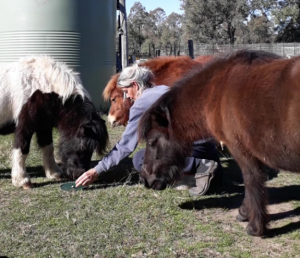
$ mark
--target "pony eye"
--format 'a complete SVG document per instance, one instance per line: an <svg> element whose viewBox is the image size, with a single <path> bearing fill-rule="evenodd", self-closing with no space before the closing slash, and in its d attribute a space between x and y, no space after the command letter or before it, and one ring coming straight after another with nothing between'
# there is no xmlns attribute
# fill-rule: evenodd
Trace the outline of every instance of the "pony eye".
<svg viewBox="0 0 300 258"><path fill-rule="evenodd" d="M113 98L111 101L115 103L116 102L116 98Z"/></svg>
<svg viewBox="0 0 300 258"><path fill-rule="evenodd" d="M153 147L156 145L157 141L148 141L147 144L148 146Z"/></svg>

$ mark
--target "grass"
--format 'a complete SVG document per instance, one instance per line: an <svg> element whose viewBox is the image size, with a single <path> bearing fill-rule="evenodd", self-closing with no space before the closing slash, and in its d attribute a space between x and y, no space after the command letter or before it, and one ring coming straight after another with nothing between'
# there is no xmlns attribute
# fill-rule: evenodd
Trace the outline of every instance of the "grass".
<svg viewBox="0 0 300 258"><path fill-rule="evenodd" d="M137 183L137 176L131 166L130 158L123 161L113 172L105 175L87 190L76 192L65 192L60 189L60 183L49 180L44 177L40 154L35 144L32 145L27 164L28 170L36 187L28 191L14 187L11 183L9 158L12 141L12 136L2 136L0 147L0 256L15 257L161 257L236 257L244 258L257 257L300 257L300 224L299 220L300 208L300 176L295 174L270 172L268 187L270 194L270 211L271 215L270 234L265 238L250 237L245 232L246 223L239 223L234 220L243 197L243 188L241 174L235 162L230 159L223 159L222 164L224 168L225 180L224 184L216 193L212 192L206 196L195 198L190 197L186 191L177 191L170 188L164 191L147 190ZM122 127L109 131L112 146L121 137ZM100 158L94 155L94 164ZM58 136L55 132L55 140L57 144Z"/></svg>

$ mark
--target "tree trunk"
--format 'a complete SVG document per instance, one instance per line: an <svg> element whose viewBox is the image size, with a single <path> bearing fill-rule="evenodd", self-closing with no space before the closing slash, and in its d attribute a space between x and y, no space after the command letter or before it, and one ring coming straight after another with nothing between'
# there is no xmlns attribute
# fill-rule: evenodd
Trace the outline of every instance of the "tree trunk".
<svg viewBox="0 0 300 258"><path fill-rule="evenodd" d="M151 57L151 45L150 47L151 44L149 42L148 49L148 56Z"/></svg>
<svg viewBox="0 0 300 258"><path fill-rule="evenodd" d="M229 39L230 44L233 45L235 41L235 37L234 39L235 33L235 28L230 24L232 23L228 23L228 27L227 32Z"/></svg>
<svg viewBox="0 0 300 258"><path fill-rule="evenodd" d="M188 40L189 55L193 60L194 58L194 51L193 44L193 40Z"/></svg>

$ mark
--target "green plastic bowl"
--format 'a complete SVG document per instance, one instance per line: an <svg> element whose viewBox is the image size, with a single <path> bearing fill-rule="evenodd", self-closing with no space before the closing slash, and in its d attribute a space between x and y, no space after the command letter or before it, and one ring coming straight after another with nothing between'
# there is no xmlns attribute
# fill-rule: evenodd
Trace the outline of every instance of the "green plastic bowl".
<svg viewBox="0 0 300 258"><path fill-rule="evenodd" d="M75 182L70 182L62 184L60 186L62 190L67 191L78 191L83 190L87 188L86 186L82 186L76 187L75 184L76 186Z"/></svg>

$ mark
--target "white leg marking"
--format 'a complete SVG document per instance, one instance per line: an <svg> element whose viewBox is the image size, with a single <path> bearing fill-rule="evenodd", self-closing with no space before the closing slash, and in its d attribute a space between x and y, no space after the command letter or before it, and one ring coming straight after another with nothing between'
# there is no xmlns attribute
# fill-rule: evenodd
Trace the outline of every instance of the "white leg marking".
<svg viewBox="0 0 300 258"><path fill-rule="evenodd" d="M30 183L30 178L26 171L25 161L26 161L28 155L23 155L21 151L21 149L13 149L12 154L12 182L14 186L20 187L27 183Z"/></svg>
<svg viewBox="0 0 300 258"><path fill-rule="evenodd" d="M62 171L56 163L54 157L54 150L53 143L42 148L43 158L43 165L45 172L47 178L52 179L57 179L61 178L62 174Z"/></svg>

